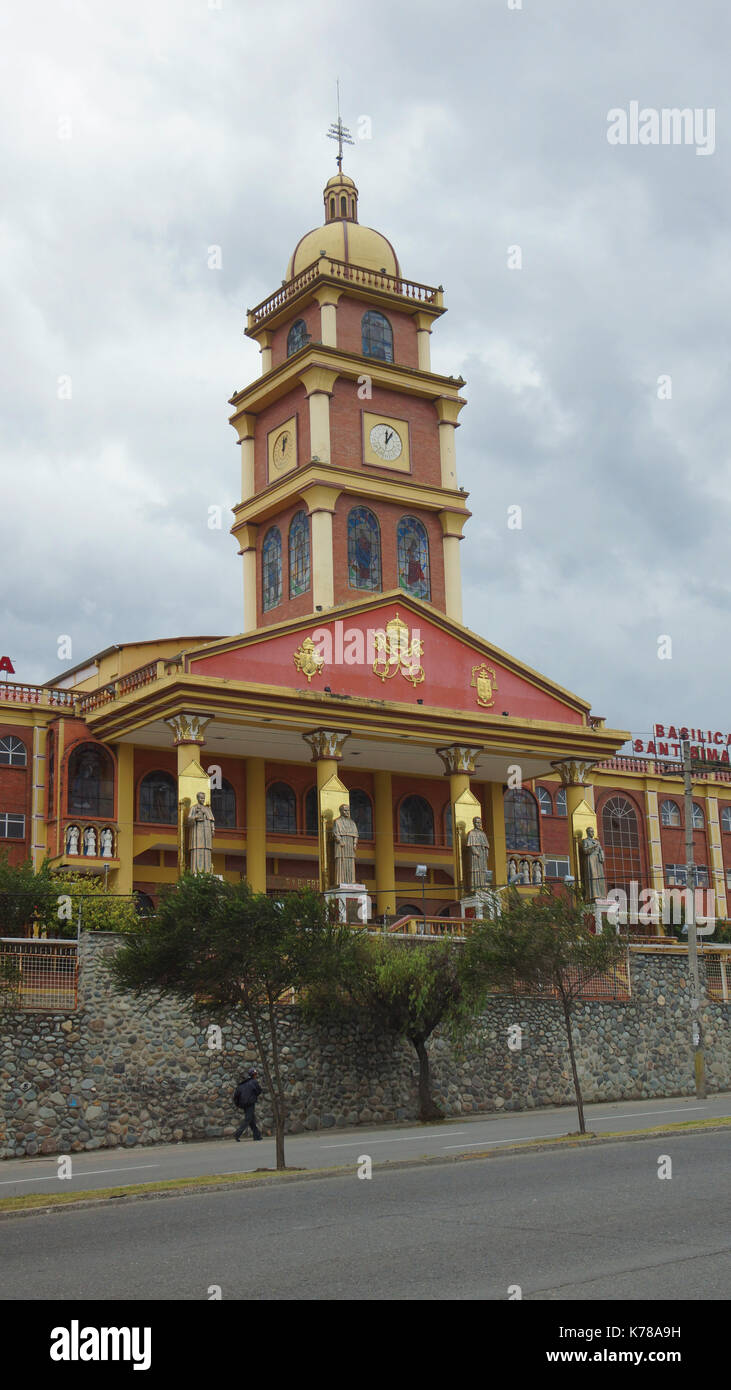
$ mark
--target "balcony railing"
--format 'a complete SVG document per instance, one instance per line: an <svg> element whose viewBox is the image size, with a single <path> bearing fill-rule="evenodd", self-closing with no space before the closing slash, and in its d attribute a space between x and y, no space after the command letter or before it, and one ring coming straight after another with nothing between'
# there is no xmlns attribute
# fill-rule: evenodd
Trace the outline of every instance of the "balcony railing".
<svg viewBox="0 0 731 1390"><path fill-rule="evenodd" d="M381 271L377 271L330 257L320 257L283 285L265 300L248 312L248 328L255 328L322 275L348 281L365 288L374 289L422 303L441 307L443 290L439 287L434 287L415 282Z"/></svg>
<svg viewBox="0 0 731 1390"><path fill-rule="evenodd" d="M7 702L25 704L47 704L60 707L74 707L75 699L72 691L43 686L38 686L21 683L4 681L0 683L0 702Z"/></svg>
<svg viewBox="0 0 731 1390"><path fill-rule="evenodd" d="M114 680L99 690L77 696L77 709L80 716L133 692L156 680L160 673L158 669L161 663L154 661Z"/></svg>
<svg viewBox="0 0 731 1390"><path fill-rule="evenodd" d="M634 772L643 774L662 775L663 771L669 775L682 776L682 764L652 757L636 757L625 755L617 755L596 764L600 770L612 770L620 772ZM724 781L731 781L731 767L709 760L707 772L693 771L693 779L709 777Z"/></svg>

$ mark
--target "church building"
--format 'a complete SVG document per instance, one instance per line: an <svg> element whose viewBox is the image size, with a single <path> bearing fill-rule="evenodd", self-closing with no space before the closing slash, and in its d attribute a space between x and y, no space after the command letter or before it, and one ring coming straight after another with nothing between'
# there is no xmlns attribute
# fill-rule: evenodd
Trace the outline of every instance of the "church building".
<svg viewBox="0 0 731 1390"><path fill-rule="evenodd" d="M607 727L588 702L463 626L460 552L471 515L455 449L465 381L432 371L429 341L446 309L443 289L407 279L390 240L360 222L359 191L338 160L338 172L325 184L323 224L297 241L280 287L248 313L245 333L259 345L262 374L230 399L230 421L240 446L241 488L231 527L243 570L242 629L232 636L185 635L109 647L40 687L7 680L0 683L0 845L17 861L27 858L106 877L110 889L154 904L162 886L175 881L185 860L181 812L202 788L214 814L213 872L275 895L307 885L332 886L328 827L344 800L358 829L357 874L379 919L423 910L431 917L460 916L466 892L463 845L477 815L489 839L489 866L496 888L512 881L531 894L545 881L580 875L576 836L591 823L605 847L608 887L629 879L661 886L667 853L658 805L664 783L649 761L616 757L629 733ZM731 862L731 774L719 771L699 797L707 862L720 889Z"/></svg>

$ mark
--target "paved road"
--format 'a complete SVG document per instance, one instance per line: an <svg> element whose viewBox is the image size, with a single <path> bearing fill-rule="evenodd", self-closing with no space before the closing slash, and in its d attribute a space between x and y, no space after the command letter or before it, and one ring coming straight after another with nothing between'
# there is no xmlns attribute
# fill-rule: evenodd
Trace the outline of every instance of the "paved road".
<svg viewBox="0 0 731 1390"><path fill-rule="evenodd" d="M380 1129L332 1129L289 1137L286 1141L287 1163L294 1167L317 1168L355 1163L359 1154L369 1154L375 1163L388 1159L450 1154L564 1134L577 1128L576 1110L571 1106L516 1113L465 1118L431 1126L390 1126ZM249 1138L237 1144L231 1140L104 1150L73 1156L73 1178L57 1179L57 1158L11 1160L0 1164L0 1198L37 1192L67 1192L165 1179L238 1172L276 1166L273 1138L255 1144ZM669 1098L656 1101L622 1102L587 1106L587 1126L595 1132L640 1129L655 1125L731 1115L731 1093L699 1101L693 1098Z"/></svg>
<svg viewBox="0 0 731 1390"><path fill-rule="evenodd" d="M350 1175L147 1201L4 1220L0 1226L5 1297L9 1299L101 1299L206 1300L215 1284L225 1300L507 1300L509 1285L520 1285L525 1300L653 1300L722 1300L728 1296L731 1273L729 1241L728 1134L703 1132L581 1150L565 1149L395 1170L375 1170L370 1181ZM660 1154L672 1159L672 1178L657 1177Z"/></svg>

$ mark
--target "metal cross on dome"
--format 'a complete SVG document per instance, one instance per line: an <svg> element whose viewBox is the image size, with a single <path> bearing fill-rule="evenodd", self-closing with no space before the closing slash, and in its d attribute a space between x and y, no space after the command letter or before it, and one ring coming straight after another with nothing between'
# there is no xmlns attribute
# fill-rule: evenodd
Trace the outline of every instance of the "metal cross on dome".
<svg viewBox="0 0 731 1390"><path fill-rule="evenodd" d="M340 113L339 88L339 79L336 83L337 95L337 123L331 123L327 133L328 137L338 141L339 152L336 160L339 172L342 172L343 148L343 143L347 144L354 145L354 141L351 136L348 128L343 125Z"/></svg>

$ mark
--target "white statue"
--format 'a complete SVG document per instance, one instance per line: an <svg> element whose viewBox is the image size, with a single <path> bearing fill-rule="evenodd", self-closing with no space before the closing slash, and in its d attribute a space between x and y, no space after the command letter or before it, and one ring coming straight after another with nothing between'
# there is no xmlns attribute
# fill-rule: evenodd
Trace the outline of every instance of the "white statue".
<svg viewBox="0 0 731 1390"><path fill-rule="evenodd" d="M70 826L67 830L66 835L66 851L68 855L79 855L79 843L80 833L78 827L74 826Z"/></svg>
<svg viewBox="0 0 731 1390"><path fill-rule="evenodd" d="M466 838L466 875L469 887L473 892L488 887L488 863L489 841L482 827L482 819L478 816L473 818L473 826Z"/></svg>
<svg viewBox="0 0 731 1390"><path fill-rule="evenodd" d="M84 850L84 855L89 856L96 856L97 851L96 836L96 832L93 826L87 826L84 832L83 838Z"/></svg>
<svg viewBox="0 0 731 1390"><path fill-rule="evenodd" d="M113 853L113 835L111 829L106 828L102 830L100 838L102 857L112 857Z"/></svg>

